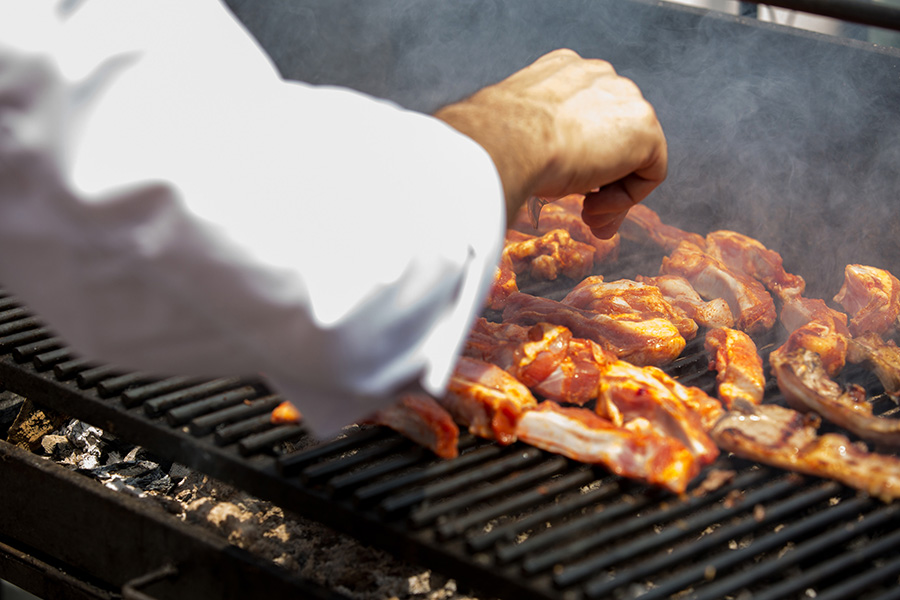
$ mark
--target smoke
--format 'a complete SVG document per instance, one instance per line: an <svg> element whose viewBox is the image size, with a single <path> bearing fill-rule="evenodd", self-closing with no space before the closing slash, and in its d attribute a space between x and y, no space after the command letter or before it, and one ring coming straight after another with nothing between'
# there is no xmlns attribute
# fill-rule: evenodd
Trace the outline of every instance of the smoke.
<svg viewBox="0 0 900 600"><path fill-rule="evenodd" d="M831 298L840 285L844 265L855 261L900 271L900 221L896 207L900 188L900 51L682 6L630 0L574 0L563 2L536 0L457 0L448 3L419 0L306 0L228 0L231 7L270 52L285 76L306 81L350 86L426 113L498 80L554 48L569 47L586 56L604 58L637 83L658 112L670 145L670 177L647 201L667 222L700 233L725 228L748 233L783 255L787 268L806 277L811 295Z"/></svg>

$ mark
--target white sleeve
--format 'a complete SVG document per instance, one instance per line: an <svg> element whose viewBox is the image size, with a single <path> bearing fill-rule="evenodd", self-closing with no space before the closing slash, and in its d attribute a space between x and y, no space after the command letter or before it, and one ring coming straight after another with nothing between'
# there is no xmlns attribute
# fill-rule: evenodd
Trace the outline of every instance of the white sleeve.
<svg viewBox="0 0 900 600"><path fill-rule="evenodd" d="M252 39L216 0L89 0L64 22L35 15L40 5L47 15L48 0L3 0L0 5L0 283L21 297L83 355L137 370L196 374L261 373L302 411L314 430L325 435L374 411L400 386L417 382L436 395L442 392L468 327L481 309L499 256L505 219L501 186L492 162L480 146L435 119L348 91L284 82Z"/></svg>

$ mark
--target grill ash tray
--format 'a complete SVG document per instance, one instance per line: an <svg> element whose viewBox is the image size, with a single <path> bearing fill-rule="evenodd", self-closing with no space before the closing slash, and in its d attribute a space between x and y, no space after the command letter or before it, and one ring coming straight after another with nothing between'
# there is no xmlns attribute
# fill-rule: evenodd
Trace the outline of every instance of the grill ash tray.
<svg viewBox="0 0 900 600"><path fill-rule="evenodd" d="M100 427L171 460L179 462L369 543L458 579L460 583L505 598L667 598L674 594L714 600L745 592L756 598L803 597L815 592L817 598L896 598L900 559L900 505L884 505L833 482L794 475L724 456L701 476L682 498L611 475L606 471L520 444L504 447L464 434L458 459L442 460L387 429L372 426L349 428L341 438L317 443L298 425L271 425L268 414L281 401L259 380L236 378L202 380L180 377L160 379L134 373L123 373L79 359L10 297L0 298L0 378L7 388L40 404ZM696 341L668 370L682 381L711 391L715 380Z"/></svg>

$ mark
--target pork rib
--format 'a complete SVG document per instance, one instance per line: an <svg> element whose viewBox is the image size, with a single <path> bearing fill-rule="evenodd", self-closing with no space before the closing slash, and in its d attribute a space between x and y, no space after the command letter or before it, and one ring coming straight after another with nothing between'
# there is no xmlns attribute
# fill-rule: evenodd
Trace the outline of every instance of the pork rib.
<svg viewBox="0 0 900 600"><path fill-rule="evenodd" d="M519 440L534 446L581 462L603 465L616 475L642 480L665 488L681 494L699 471L698 461L681 443L672 438L658 434L646 420L636 419L621 427L585 408L567 408L546 400L535 409L524 414L518 423L517 432Z"/></svg>
<svg viewBox="0 0 900 600"><path fill-rule="evenodd" d="M760 282L742 273L734 271L717 259L707 254L698 245L683 242L668 256L663 258L660 273L678 275L687 279L698 293L705 298L722 298L726 300L735 318L735 327L752 335L763 333L773 326L777 316L773 299Z"/></svg>
<svg viewBox="0 0 900 600"><path fill-rule="evenodd" d="M420 445L429 449L440 457L450 459L458 456L459 429L452 417L435 399L423 393L410 393L402 396L396 403L378 411L369 418L366 422L388 427Z"/></svg>
<svg viewBox="0 0 900 600"><path fill-rule="evenodd" d="M770 356L770 362L780 389L791 406L797 410L814 412L831 422L842 427L863 439L894 448L900 447L900 420L873 415L871 406L865 399L865 390L852 383L846 390L828 376L818 354L802 348L788 353L773 352Z"/></svg>
<svg viewBox="0 0 900 600"><path fill-rule="evenodd" d="M686 316L696 322L699 326L711 329L719 327L732 327L734 323L734 318L727 302L721 298L714 298L707 301L703 299L685 278L677 275L660 275L653 277L638 275L635 279L640 282L655 286L659 289L665 299L674 307L684 312Z"/></svg>
<svg viewBox="0 0 900 600"><path fill-rule="evenodd" d="M738 402L736 408L725 415L711 431L711 435L722 449L741 457L788 470L836 480L888 502L900 498L900 458L870 452L841 435L832 433L821 435L817 433L818 419L777 405L767 404L756 406Z"/></svg>
<svg viewBox="0 0 900 600"><path fill-rule="evenodd" d="M739 399L752 404L761 404L764 395L765 379L762 359L754 342L746 333L730 328L717 328L707 332L705 339L705 349L711 354L710 369L717 370L718 398L729 408Z"/></svg>
<svg viewBox="0 0 900 600"><path fill-rule="evenodd" d="M686 241L702 248L706 245L702 235L685 231L673 226L664 224L657 213L642 203L638 203L630 208L620 229L620 233L624 239L642 243L651 243L668 252L674 250L681 242Z"/></svg>
<svg viewBox="0 0 900 600"><path fill-rule="evenodd" d="M834 298L851 316L849 327L851 333L855 336L871 331L880 334L892 334L896 332L898 315L900 315L900 281L886 270L858 264L850 264L845 267L845 278L842 287Z"/></svg>
<svg viewBox="0 0 900 600"><path fill-rule="evenodd" d="M778 253L768 249L759 241L743 234L727 230L710 232L706 237L706 251L734 271L741 272L759 281L769 290L782 300L801 295L805 289L805 282L803 278L785 271L782 258Z"/></svg>
<svg viewBox="0 0 900 600"><path fill-rule="evenodd" d="M529 325L545 322L566 327L577 337L589 339L619 357L641 365L659 365L669 363L680 354L686 343L674 325L666 319L658 318L643 320L636 318L622 318L577 308L554 300L533 296L519 292L510 295L503 313L503 321Z"/></svg>
<svg viewBox="0 0 900 600"><path fill-rule="evenodd" d="M685 315L683 311L677 310L666 300L658 287L626 279L607 282L599 274L584 279L569 292L562 302L571 306L608 315L643 320L662 318L671 322L686 341L695 338L698 328L697 323Z"/></svg>
<svg viewBox="0 0 900 600"><path fill-rule="evenodd" d="M468 427L473 435L494 440L505 445L513 443L516 439L515 429L519 419L524 412L535 407L537 403L534 397L527 387L501 368L489 363L461 356L449 381L447 391L443 397L438 399L439 403L450 412L456 421Z"/></svg>

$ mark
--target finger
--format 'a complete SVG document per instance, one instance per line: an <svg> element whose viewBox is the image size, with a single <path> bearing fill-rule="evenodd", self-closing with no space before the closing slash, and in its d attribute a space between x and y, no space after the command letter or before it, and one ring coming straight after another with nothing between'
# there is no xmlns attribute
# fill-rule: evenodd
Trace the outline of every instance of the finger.
<svg viewBox="0 0 900 600"><path fill-rule="evenodd" d="M613 237L621 226L627 216L627 210L612 216L608 222L604 225L599 227L591 227L592 234L597 238L607 240Z"/></svg>

